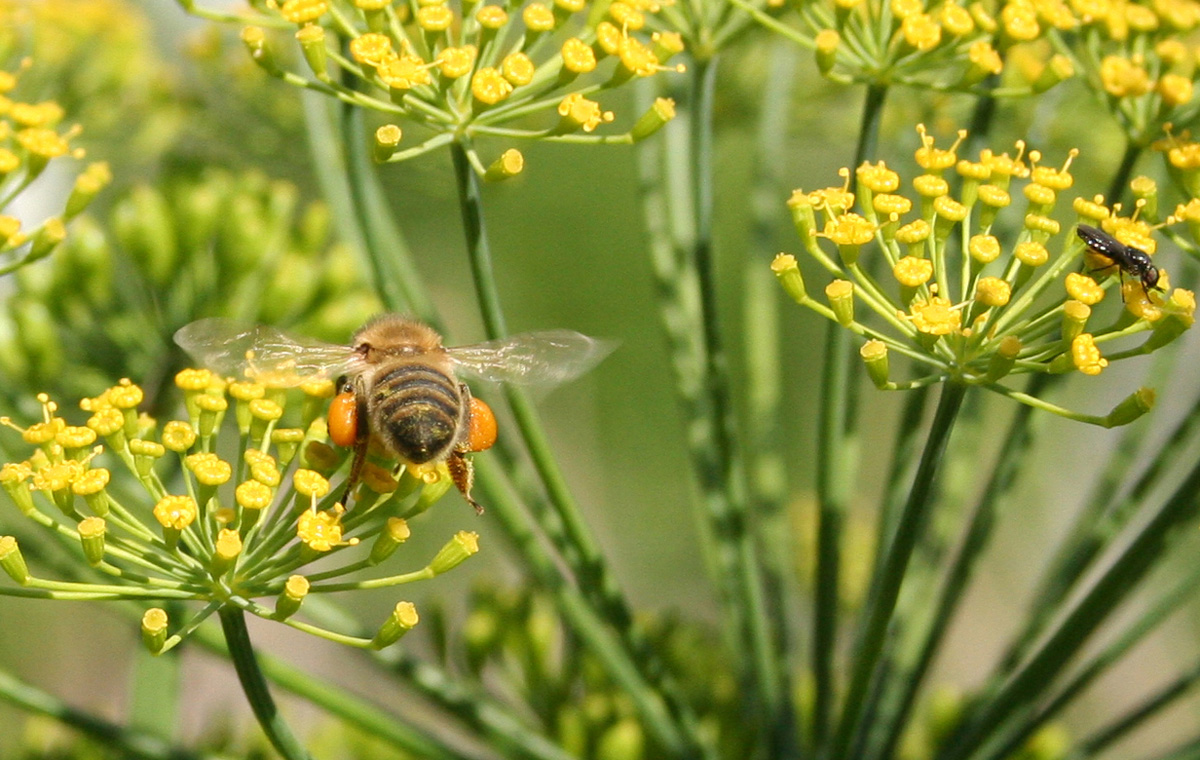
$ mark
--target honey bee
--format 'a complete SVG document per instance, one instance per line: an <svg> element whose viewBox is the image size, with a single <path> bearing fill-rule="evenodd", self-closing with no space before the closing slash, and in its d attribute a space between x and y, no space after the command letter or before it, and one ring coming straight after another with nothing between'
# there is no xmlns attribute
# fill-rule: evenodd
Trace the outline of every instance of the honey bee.
<svg viewBox="0 0 1200 760"><path fill-rule="evenodd" d="M466 454L489 448L496 438L496 420L487 404L473 397L468 386L457 378L459 374L493 381L543 386L565 382L589 370L611 351L611 344L568 330L527 333L479 344L446 348L439 333L424 323L399 315L385 314L367 323L355 333L349 346L290 336L275 328L221 319L204 319L185 326L175 334L175 341L201 364L222 374L254 379L268 375L281 385L296 386L319 379L338 379L340 391L329 407L329 437L337 444L355 449L342 500L344 504L359 477L371 439L402 462L419 467L445 462L456 487L479 514L484 510L471 495L473 468Z"/></svg>

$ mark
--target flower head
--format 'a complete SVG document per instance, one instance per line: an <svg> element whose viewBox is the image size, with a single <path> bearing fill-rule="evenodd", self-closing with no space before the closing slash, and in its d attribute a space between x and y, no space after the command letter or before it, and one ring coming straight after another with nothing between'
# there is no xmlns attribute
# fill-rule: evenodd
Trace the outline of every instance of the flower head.
<svg viewBox="0 0 1200 760"><path fill-rule="evenodd" d="M82 598L123 598L122 585L130 599L196 603L200 620L221 604L232 604L260 617L287 621L306 595L357 588L361 581L334 578L386 561L417 527L411 520L450 486L444 464L405 474L406 488L397 486L399 464L372 457L364 469L363 486L349 506L340 503L348 484L335 481L338 458L324 475L310 468L298 445L306 438L317 444L327 435L323 419L303 427L291 427L315 398L327 404L330 396L319 387L273 391L267 415L276 433L263 436L231 419L205 432L201 421L169 420L161 427L161 441L156 440L158 426L136 412L144 396L139 386L127 380L80 404L95 419L114 415L112 424L69 425L49 396L41 395L43 418L27 428L5 421L33 452L27 460L0 466L0 490L50 535L83 543L86 568L112 576L101 593L88 582L46 581L23 569L18 582L33 588L49 585ZM268 401L261 385L218 383L203 372L185 371L176 378L182 393L228 406L228 395L245 406ZM427 557L429 576L447 571L479 549L474 533L459 532L436 557ZM160 615L152 638L155 647L170 648L179 640L160 635L170 623ZM417 573L371 579L369 587L416 580ZM324 556L320 579L304 577L307 564ZM227 461L214 451L242 452ZM295 455L303 463L293 471L286 466ZM426 488L425 474L432 474L437 486ZM274 608L254 600L276 597ZM306 623L303 630L322 634L322 630ZM21 569L10 555L11 575ZM0 514L0 536L8 518ZM370 646L375 639L361 639L359 646ZM238 436L239 441L222 442L226 435ZM133 481L112 489L115 480ZM182 624L186 632L198 619ZM124 425L131 414L136 424Z"/></svg>
<svg viewBox="0 0 1200 760"><path fill-rule="evenodd" d="M823 235L807 235L803 245L832 275L824 303L809 295L794 259L781 254L772 266L791 298L848 328L866 341L863 353L873 383L884 389L921 387L940 380L980 386L1026 401L999 383L1008 374L1075 372L1096 377L1112 361L1157 349L1191 327L1194 297L1189 291L1171 290L1164 271L1148 263L1156 248L1153 227L1137 215L1125 217L1095 199L1077 199L1072 203L1083 225L1100 225L1104 231L1077 234L1050 215L1075 180L1069 169L1078 152L1072 150L1060 167L1048 166L1036 150L1028 154L1030 169L1024 162L1024 145L1018 143L1016 159L984 149L975 162L957 155L964 134L948 149L939 148L923 128L916 162L926 171L912 184L922 199L902 205L899 176L867 163L857 171L861 200L844 191L795 192L789 202L793 210L823 208L828 218ZM1104 292L1115 284L1123 289L1119 305L1129 314L1101 329L1092 310L1108 307ZM888 355L898 353L910 359L918 378L903 383L890 380ZM995 219L1010 208L1017 215L1019 235L1005 242ZM895 281L880 281L867 274L866 258L882 257ZM1055 409L1066 416L1100 424L1129 422L1129 415L1096 417ZM964 178L957 198L940 174L953 167ZM1132 341L1142 333L1141 346L1121 351L1100 348L1111 340ZM840 257L831 255L819 246L821 236L836 244ZM1137 182L1142 198L1157 192L1150 182ZM1186 203L1171 221L1186 219ZM1014 181L1029 178L1024 186L1012 188Z"/></svg>

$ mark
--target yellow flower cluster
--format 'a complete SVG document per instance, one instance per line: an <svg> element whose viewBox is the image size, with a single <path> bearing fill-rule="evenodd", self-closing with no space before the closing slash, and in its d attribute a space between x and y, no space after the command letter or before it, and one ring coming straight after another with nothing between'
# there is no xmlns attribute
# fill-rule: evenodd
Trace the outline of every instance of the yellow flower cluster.
<svg viewBox="0 0 1200 760"><path fill-rule="evenodd" d="M393 622L385 621L375 638L355 638L291 620L307 594L406 583L443 573L478 551L475 534L459 532L419 570L365 581L329 582L336 577L382 563L410 536L407 519L425 510L450 488L449 474L430 468L394 477L395 463L369 462L349 511L344 485L336 489L329 479L348 458L326 443L327 427L322 413L331 395L323 383L314 383L299 391L222 378L207 370L183 370L174 381L184 396L187 418L162 425L138 410L146 394L128 379L79 404L89 416L84 425L70 425L47 395L38 396L44 414L39 422L22 428L6 417L0 420L35 449L29 459L0 466L0 486L24 516L65 542L79 545L89 566L109 576L109 584L41 579L26 565L15 537L4 535L5 518L0 515L0 566L25 594L41 592L47 598L169 600L204 603L172 638L164 635L171 622L153 609L148 614L153 630L143 630L144 640L157 652L167 650L221 605L234 605L258 616L284 621L306 631L359 647L385 646L400 637ZM139 482L146 498L139 503L125 495L137 489L109 490L116 463ZM239 441L221 443L222 420L232 406ZM318 577L300 573L316 558L337 556L345 562L324 565ZM341 553L363 544L370 548L365 556L352 559ZM251 600L276 597L274 608ZM217 451L241 452L231 462ZM289 403L289 394L304 396L302 404Z"/></svg>
<svg viewBox="0 0 1200 760"><path fill-rule="evenodd" d="M602 14L584 0L529 1L524 4L451 4L445 0L433 0L412 6L381 0L357 0L346 9L324 0L287 0L278 6L279 15L295 28L295 37L309 67L310 77L283 70L272 51L270 39L263 26L248 26L242 36L254 59L272 75L408 122L430 136L418 145L402 148L403 129L392 123L377 132L375 158L381 161L403 161L458 139L486 136L503 138L593 142L632 142L655 132L674 112L660 103L623 134L602 136L590 133L615 119L593 97L636 78L668 70L667 61L684 49L679 33L649 31L648 18L660 10L660 0L617 0L604 6ZM493 168L471 153L473 168L490 179L512 176L512 155ZM530 115L556 113L560 118L536 130L524 126ZM346 74L359 81L353 88L345 84Z"/></svg>
<svg viewBox="0 0 1200 760"><path fill-rule="evenodd" d="M824 75L840 83L902 84L939 90L980 91L1000 85L999 76L1011 68L1015 75L1004 83L1007 92L1042 92L1074 74L1074 61L1063 54L1050 54L1044 39L1079 27L1082 11L1060 0L1009 0L994 4L977 2L906 0L830 0L792 5L799 11L800 28L785 27L760 9L761 3L743 0L733 2L754 14L761 22L815 52L817 65ZM1006 62L1016 59L1021 65L1007 67ZM782 5L768 0L765 5Z"/></svg>
<svg viewBox="0 0 1200 760"><path fill-rule="evenodd" d="M105 163L94 163L80 173L60 215L46 220L34 228L24 229L21 220L6 212L15 199L41 175L52 161L65 158L83 158L83 150L72 148L70 142L79 132L79 127L61 128L64 111L54 100L27 102L19 99L18 90L21 74L33 64L27 58L16 71L0 70L0 274L5 274L48 255L66 236L65 223L82 211L111 180L110 170Z"/></svg>
<svg viewBox="0 0 1200 760"><path fill-rule="evenodd" d="M1154 351L1176 338L1194 322L1195 298L1190 291L1170 288L1166 271L1149 262L1156 248L1148 216L1157 193L1151 181L1142 177L1134 182L1139 212L1124 218L1097 199L1075 198L1071 206L1083 230L1061 229L1053 214L1060 195L1072 187L1073 150L1061 167L1043 166L1040 154L1018 143L1014 156L983 150L975 161L960 158L957 151L965 132L948 148L940 148L920 125L921 145L914 157L924 173L912 179L913 197L909 203L898 203L903 180L883 162L862 164L854 174L854 191L846 169L844 186L794 194L788 203L806 251L835 278L825 289L825 303L808 294L796 257L781 253L772 266L785 289L797 301L868 339L862 353L873 380L883 389L912 388L945 381L979 385L1028 402L999 382L1010 374L1070 372L1097 375L1112 361ZM1106 318L1106 327L1093 326L1092 312L1116 282L1124 307L1116 321ZM1004 258L996 217L1014 204L1023 221ZM888 365L889 352L910 358L918 377L908 382L893 382ZM1200 201L1193 199L1178 208L1167 224L1187 219L1186 209L1200 209ZM1112 352L1112 342L1144 335L1140 344ZM1105 424L1129 421L1127 408L1119 419L1066 415ZM890 287L876 275L889 270L894 282ZM822 246L823 239L836 245L836 255ZM871 243L878 260L863 255Z"/></svg>

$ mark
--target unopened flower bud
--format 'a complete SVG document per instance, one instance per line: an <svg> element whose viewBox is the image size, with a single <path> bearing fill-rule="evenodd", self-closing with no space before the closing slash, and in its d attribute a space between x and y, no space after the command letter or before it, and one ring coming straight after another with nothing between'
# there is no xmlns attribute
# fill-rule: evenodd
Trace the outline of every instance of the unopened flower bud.
<svg viewBox="0 0 1200 760"><path fill-rule="evenodd" d="M300 44L305 60L318 80L326 82L331 80L327 69L327 53L325 41L325 31L323 27L317 24L310 24L300 28L296 33L296 38Z"/></svg>
<svg viewBox="0 0 1200 760"><path fill-rule="evenodd" d="M647 138L654 134L669 122L675 118L676 113L674 100L660 97L656 99L649 109L638 119L631 131L631 136L634 142L638 142Z"/></svg>
<svg viewBox="0 0 1200 760"><path fill-rule="evenodd" d="M1105 424L1108 428L1124 425L1134 421L1148 412L1153 408L1156 402L1156 393L1153 388L1144 387L1139 389L1118 404L1105 418Z"/></svg>
<svg viewBox="0 0 1200 760"><path fill-rule="evenodd" d="M403 134L401 128L394 124L385 124L376 129L374 136L374 160L378 163L385 163L395 154L399 147Z"/></svg>
<svg viewBox="0 0 1200 760"><path fill-rule="evenodd" d="M996 382L1011 372L1022 347L1021 342L1016 336L1010 335L1001 340L996 352L991 356L986 377L989 382Z"/></svg>
<svg viewBox="0 0 1200 760"><path fill-rule="evenodd" d="M452 569L479 551L477 532L459 531L438 553L428 566L434 575L439 575Z"/></svg>
<svg viewBox="0 0 1200 760"><path fill-rule="evenodd" d="M845 327L853 323L854 319L854 285L850 281L838 279L832 282L825 288L825 292L838 323Z"/></svg>
<svg viewBox="0 0 1200 760"><path fill-rule="evenodd" d="M419 619L415 606L410 602L398 602L392 613L379 630L372 641L372 648L381 649L395 643L418 623Z"/></svg>
<svg viewBox="0 0 1200 760"><path fill-rule="evenodd" d="M108 164L104 162L97 162L88 166L76 179L63 213L63 219L69 221L79 214L90 204L97 194L112 182L112 174Z"/></svg>
<svg viewBox="0 0 1200 760"><path fill-rule="evenodd" d="M102 517L94 516L86 518L79 523L78 529L85 557L92 566L97 566L103 561L105 550L105 544L106 522Z"/></svg>
<svg viewBox="0 0 1200 760"><path fill-rule="evenodd" d="M869 340L860 349L860 354L866 365L870 378L877 388L882 390L888 387L890 372L887 345L877 340Z"/></svg>
<svg viewBox="0 0 1200 760"><path fill-rule="evenodd" d="M378 535L372 547L369 558L370 564L375 565L384 561L404 542L410 537L411 531L404 519L396 517L390 517L384 528Z"/></svg>
<svg viewBox="0 0 1200 760"><path fill-rule="evenodd" d="M269 74L276 77L282 77L283 73L267 43L265 31L260 27L248 26L241 31L241 38L252 59Z"/></svg>
<svg viewBox="0 0 1200 760"><path fill-rule="evenodd" d="M0 567L16 583L23 586L28 585L32 578L15 537L9 536L0 536Z"/></svg>
<svg viewBox="0 0 1200 760"><path fill-rule="evenodd" d="M168 616L165 610L161 608L151 608L144 613L141 623L141 630L143 643L151 654L159 654L163 649L167 638Z"/></svg>
<svg viewBox="0 0 1200 760"><path fill-rule="evenodd" d="M287 619L297 612L310 590L310 583L303 575L291 575L285 583L284 587L277 600L273 618L281 621Z"/></svg>
<svg viewBox="0 0 1200 760"><path fill-rule="evenodd" d="M514 177L523 172L524 162L523 154L518 150L514 149L507 149L488 167L483 178L488 181L500 181Z"/></svg>
<svg viewBox="0 0 1200 760"><path fill-rule="evenodd" d="M788 295L798 303L804 303L808 298L800 269L794 256L790 254L779 253L772 262L771 267L773 272Z"/></svg>
<svg viewBox="0 0 1200 760"><path fill-rule="evenodd" d="M1077 336L1083 332L1092 309L1086 304L1077 300L1069 300L1064 303L1063 312L1062 335L1064 342L1069 344Z"/></svg>

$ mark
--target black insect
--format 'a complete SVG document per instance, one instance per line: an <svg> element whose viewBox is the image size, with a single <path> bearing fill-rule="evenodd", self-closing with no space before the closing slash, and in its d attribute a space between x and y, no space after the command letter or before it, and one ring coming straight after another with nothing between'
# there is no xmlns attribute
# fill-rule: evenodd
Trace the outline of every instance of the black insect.
<svg viewBox="0 0 1200 760"><path fill-rule="evenodd" d="M1158 286L1160 275L1159 270L1154 266L1150 257L1145 251L1125 244L1097 228L1080 223L1077 227L1077 234L1093 252L1110 260L1113 266L1117 266L1122 274L1128 274L1139 279L1146 291L1151 289L1162 290Z"/></svg>

